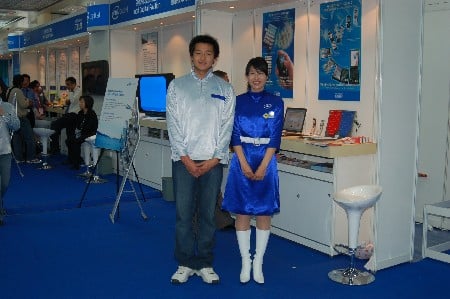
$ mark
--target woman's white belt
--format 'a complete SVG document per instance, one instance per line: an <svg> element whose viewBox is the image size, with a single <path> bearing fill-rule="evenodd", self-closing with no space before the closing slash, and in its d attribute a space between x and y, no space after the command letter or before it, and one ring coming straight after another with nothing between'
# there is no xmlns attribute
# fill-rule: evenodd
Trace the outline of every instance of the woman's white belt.
<svg viewBox="0 0 450 299"><path fill-rule="evenodd" d="M240 136L240 141L244 143L248 143L253 144L256 146L258 146L262 144L269 144L270 140L270 138L256 138Z"/></svg>

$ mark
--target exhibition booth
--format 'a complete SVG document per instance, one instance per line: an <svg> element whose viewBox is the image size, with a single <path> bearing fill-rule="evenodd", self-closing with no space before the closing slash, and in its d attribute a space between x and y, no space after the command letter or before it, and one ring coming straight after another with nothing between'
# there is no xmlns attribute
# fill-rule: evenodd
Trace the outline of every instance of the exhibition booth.
<svg viewBox="0 0 450 299"><path fill-rule="evenodd" d="M95 4L79 17L67 17L66 22L81 19L80 31L19 48L20 71L40 80L50 98L57 100L64 89L64 79L72 75L86 88L84 68L95 62L106 61L108 78L133 78L137 75L173 73L178 78L191 69L188 48L189 40L197 34L210 34L218 39L221 52L215 69L226 70L237 95L246 91L244 67L251 57L262 56L271 63L271 90L282 96L286 107L307 109L301 132L322 138L301 138L297 135L283 137L279 158L281 212L273 217L273 233L332 256L339 253L336 246L348 243L347 230L347 217L344 210L333 202L333 194L339 190L357 185L376 184L382 186L383 193L378 203L363 214L358 238L360 243L373 246L373 252L365 268L375 271L412 260L414 231L414 204L416 193L420 95L423 8L420 0L408 1L356 0L334 1L239 1L195 0L173 1L174 7L163 5L158 8L143 5L138 7L135 1L122 0L111 4ZM140 122L141 140L135 157L137 173L144 184L162 190L163 178L171 176L170 146L164 120L143 117ZM279 49L288 52L292 63L292 72L285 71L278 55ZM104 98L101 92L94 96L96 112L100 115ZM34 31L58 27L62 21L56 21ZM104 5L111 10L106 19L102 20ZM335 140L335 135L349 138ZM31 32L25 32L24 37L30 36Z"/></svg>

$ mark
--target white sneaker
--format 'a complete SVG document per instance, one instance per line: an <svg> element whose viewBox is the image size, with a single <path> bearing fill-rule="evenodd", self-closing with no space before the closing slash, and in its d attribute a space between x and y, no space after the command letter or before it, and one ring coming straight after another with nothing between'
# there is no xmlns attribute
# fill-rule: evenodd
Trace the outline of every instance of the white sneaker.
<svg viewBox="0 0 450 299"><path fill-rule="evenodd" d="M219 282L220 280L218 275L215 272L212 267L205 267L207 268L203 268L197 271L197 275L201 277L205 283L214 284L220 283Z"/></svg>
<svg viewBox="0 0 450 299"><path fill-rule="evenodd" d="M189 277L196 273L196 271L188 267L182 266L178 266L178 268L176 272L172 275L171 279L171 283L175 284L179 284L184 283L189 279Z"/></svg>

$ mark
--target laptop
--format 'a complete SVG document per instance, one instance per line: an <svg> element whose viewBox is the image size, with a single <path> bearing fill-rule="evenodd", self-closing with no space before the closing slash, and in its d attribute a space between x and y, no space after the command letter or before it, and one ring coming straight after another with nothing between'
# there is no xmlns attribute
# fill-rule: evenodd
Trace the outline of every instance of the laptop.
<svg viewBox="0 0 450 299"><path fill-rule="evenodd" d="M302 135L303 127L306 115L307 109L305 108L297 108L287 107L285 114L284 120L283 131L283 136Z"/></svg>

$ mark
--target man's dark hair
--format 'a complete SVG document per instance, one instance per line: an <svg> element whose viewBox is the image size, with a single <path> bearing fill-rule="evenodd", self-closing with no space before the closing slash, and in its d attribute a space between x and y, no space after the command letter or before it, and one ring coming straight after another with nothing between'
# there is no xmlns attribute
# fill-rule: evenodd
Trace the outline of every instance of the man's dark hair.
<svg viewBox="0 0 450 299"><path fill-rule="evenodd" d="M69 77L64 81L69 82L73 84L76 84L76 79L73 77Z"/></svg>
<svg viewBox="0 0 450 299"><path fill-rule="evenodd" d="M200 43L204 43L209 44L213 46L214 54L214 58L215 58L219 57L220 49L219 50L219 45L216 39L209 35L198 35L194 37L193 37L189 45L189 51L191 58L193 55L196 44Z"/></svg>
<svg viewBox="0 0 450 299"><path fill-rule="evenodd" d="M31 79L30 75L26 74L22 74L22 75L24 78L28 78L30 80Z"/></svg>

